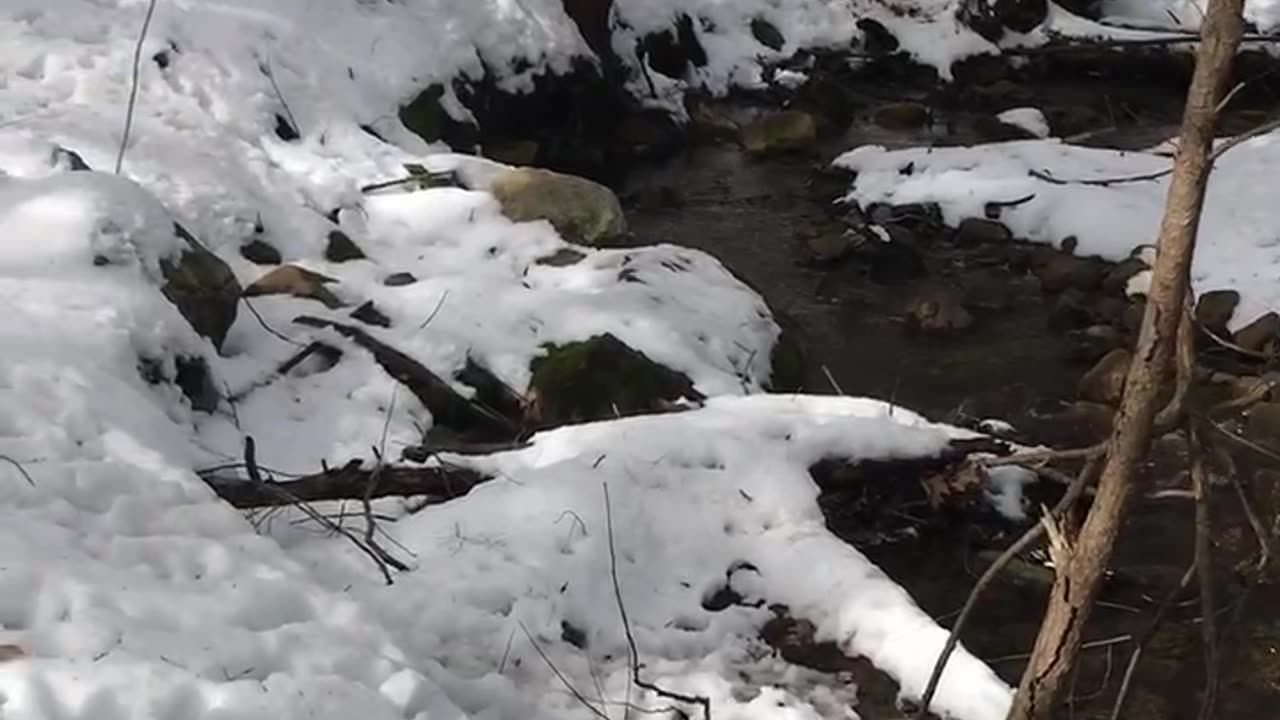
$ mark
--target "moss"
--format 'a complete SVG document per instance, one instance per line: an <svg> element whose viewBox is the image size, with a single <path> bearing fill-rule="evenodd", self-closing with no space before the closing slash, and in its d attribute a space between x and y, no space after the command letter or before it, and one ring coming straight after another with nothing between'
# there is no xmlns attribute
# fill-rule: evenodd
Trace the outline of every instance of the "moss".
<svg viewBox="0 0 1280 720"><path fill-rule="evenodd" d="M694 400L703 399L687 376L660 365L608 333L579 342L544 346L545 354L533 360L531 389L538 402L541 426L545 427L567 423L597 420L664 409L664 404L683 398Z"/></svg>

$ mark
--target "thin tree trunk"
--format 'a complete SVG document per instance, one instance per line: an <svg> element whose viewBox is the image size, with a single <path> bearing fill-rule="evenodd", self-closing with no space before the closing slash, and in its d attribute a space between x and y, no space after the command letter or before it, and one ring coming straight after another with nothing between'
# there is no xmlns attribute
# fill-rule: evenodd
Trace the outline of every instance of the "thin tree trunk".
<svg viewBox="0 0 1280 720"><path fill-rule="evenodd" d="M1079 651L1082 631L1092 609L1117 536L1136 488L1136 471L1148 451L1162 387L1166 381L1187 289L1189 271L1208 177L1217 110L1242 33L1242 0L1210 0L1192 82L1188 93L1178 151L1160 231L1158 250L1147 308L1094 502L1074 541L1058 549L1057 574L1041 629L1009 714L1009 720L1047 720L1052 715Z"/></svg>

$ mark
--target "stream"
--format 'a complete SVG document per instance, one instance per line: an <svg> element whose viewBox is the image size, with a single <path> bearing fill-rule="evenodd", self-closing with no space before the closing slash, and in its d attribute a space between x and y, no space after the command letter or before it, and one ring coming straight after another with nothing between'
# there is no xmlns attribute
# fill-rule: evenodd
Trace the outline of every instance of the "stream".
<svg viewBox="0 0 1280 720"><path fill-rule="evenodd" d="M1019 429L1018 440L1072 448L1103 438L1106 431L1071 411L1077 383L1096 357L1081 356L1076 339L1055 320L1059 298L1043 291L1028 265L1036 249L1014 243L1004 250L959 245L945 228L917 230L912 239L924 266L905 274L886 272L859 255L823 264L806 258L805 239L836 225L844 209L833 204L850 182L822 170L836 154L868 142L893 147L972 143L975 113L961 109L914 130L888 130L862 118L845 133L825 138L813 153L754 158L731 144L696 145L671 159L635 168L620 192L637 243L671 243L705 250L758 290L806 350L803 391L870 396L894 401L940 421L971 426L985 418L999 418ZM1183 500L1147 500L1136 505L1112 566L1115 571L1092 618L1069 705L1072 718L1108 717L1135 635L1143 631L1161 597L1177 584L1191 555L1193 503ZM1245 594L1232 564L1252 552L1253 536L1229 486L1217 489L1216 524L1219 629L1239 620L1221 641L1220 719L1273 717L1280 700L1280 620L1268 608L1280 606L1274 585L1263 584ZM994 540L962 521L922 527L909 539L858 546L946 626L954 619L987 559L1021 532L1012 528ZM1183 598L1149 646L1136 675L1125 718L1194 718L1205 676L1194 592ZM1100 118L1111 108L1124 117L1083 140L1107 147L1146 148L1175 132L1181 107L1181 88L1135 80L1109 86L1105 97L1088 81L1026 87L1029 102L1048 97L1060 108L1093 107ZM1016 686L1043 613L1048 587L1033 569L1022 577L995 583L963 633L964 644ZM922 288L938 282L997 298L974 308L971 328L940 334L910 332L903 313ZM844 668L859 685L863 720L903 717L894 702L896 688L886 677L851 660ZM1159 441L1148 474L1154 488L1184 487L1185 443ZM873 84L865 93L885 101L904 91ZM1248 118L1227 118L1227 127Z"/></svg>

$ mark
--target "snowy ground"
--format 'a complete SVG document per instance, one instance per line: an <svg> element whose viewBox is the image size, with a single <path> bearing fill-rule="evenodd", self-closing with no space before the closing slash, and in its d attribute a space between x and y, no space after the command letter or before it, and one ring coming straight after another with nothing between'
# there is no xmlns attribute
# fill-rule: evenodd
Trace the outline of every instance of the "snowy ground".
<svg viewBox="0 0 1280 720"><path fill-rule="evenodd" d="M1080 147L1049 139L963 148L917 148L893 151L873 146L860 147L838 158L834 164L858 173L848 197L864 205L873 202L938 202L949 224L967 217L983 217L985 203L1034 196L1031 200L1003 210L1001 220L1020 238L1057 245L1069 235L1078 238L1078 254L1096 254L1114 260L1126 258L1136 246L1155 243L1168 185L1167 175L1156 180L1100 186L1075 183L1056 184L1031 176L1033 171L1061 180L1102 180L1156 172L1168 167L1171 161L1167 154L1128 152ZM1231 322L1237 328L1266 312L1280 310L1280 212L1272 191L1275 166L1280 162L1280 133L1271 133L1235 147L1217 161L1209 185L1192 274L1193 287L1198 293L1220 289L1237 289L1242 299Z"/></svg>

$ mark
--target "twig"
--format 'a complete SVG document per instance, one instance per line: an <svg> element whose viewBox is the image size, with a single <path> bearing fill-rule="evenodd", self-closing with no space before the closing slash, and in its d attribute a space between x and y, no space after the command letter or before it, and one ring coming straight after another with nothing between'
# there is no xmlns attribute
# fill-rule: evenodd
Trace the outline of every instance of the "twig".
<svg viewBox="0 0 1280 720"><path fill-rule="evenodd" d="M1218 640L1215 616L1215 604L1213 581L1209 479L1204 456L1201 431L1196 422L1188 423L1190 474L1196 497L1195 516L1195 562L1197 570L1203 622L1201 627L1206 671L1206 678L1199 714L1200 720L1208 720L1214 715L1218 682Z"/></svg>
<svg viewBox="0 0 1280 720"><path fill-rule="evenodd" d="M1045 450L1032 450L1001 457L983 458L982 462L985 466L990 467L1009 465L1031 465L1064 460L1091 460L1101 456L1107 449L1107 442L1081 448L1058 450L1049 449Z"/></svg>
<svg viewBox="0 0 1280 720"><path fill-rule="evenodd" d="M15 468L33 488L36 484L32 478L21 463L7 455L0 454L0 460L7 462Z"/></svg>
<svg viewBox="0 0 1280 720"><path fill-rule="evenodd" d="M401 572L407 572L410 568L390 554L378 544L374 536L378 528L372 509L372 497L377 487L379 478L384 467L383 456L378 449L374 447L375 465L369 477L363 497L361 498L365 521L365 528L364 543L387 565Z"/></svg>
<svg viewBox="0 0 1280 720"><path fill-rule="evenodd" d="M626 610L621 591L617 568L617 562L610 497L607 483L602 483L603 488L606 520L607 541L610 561L610 575L616 602L627 642L632 674L631 680L636 686L650 691L664 698L690 704L696 704L702 707L705 720L711 720L711 703L708 697L682 694L667 690L645 680L640 675L639 654Z"/></svg>
<svg viewBox="0 0 1280 720"><path fill-rule="evenodd" d="M290 107L285 99L275 78L274 73L268 57L259 68L269 80L274 92L295 132L301 135L301 128L292 112Z"/></svg>
<svg viewBox="0 0 1280 720"><path fill-rule="evenodd" d="M602 720L611 720L606 714L592 704L578 689L574 687L559 669L555 665L530 632L523 622L519 622L519 626L537 653L571 694L585 707L591 711L594 715Z"/></svg>
<svg viewBox="0 0 1280 720"><path fill-rule="evenodd" d="M1179 594L1187 588L1195 574L1197 563L1193 560L1186 570L1179 584L1168 593L1158 606L1152 620L1135 641L1134 647L1125 670L1110 716L1110 720L1119 720L1124 710L1131 682L1145 647L1158 631Z"/></svg>
<svg viewBox="0 0 1280 720"><path fill-rule="evenodd" d="M951 630L943 649L936 661L922 697L919 714L925 715L936 692L946 665L959 640L959 634L986 588L991 584L1005 566L1027 547L1041 538L1046 532L1047 525L1043 522L1036 522L1016 541L991 563L976 582ZM1050 516L1064 513L1082 496L1087 485L1092 481L1092 477L1100 467L1098 456L1093 456L1086 463L1060 500L1048 514Z"/></svg>
<svg viewBox="0 0 1280 720"><path fill-rule="evenodd" d="M143 24L135 48L132 62L131 85L127 103L125 121L120 145L115 163L114 174L120 174L133 123L133 117L138 91L142 50L154 13L158 0L150 0L145 14Z"/></svg>
<svg viewBox="0 0 1280 720"><path fill-rule="evenodd" d="M822 372L829 383L838 395L844 396L846 394L840 386L826 365L824 363L821 367Z"/></svg>
<svg viewBox="0 0 1280 720"><path fill-rule="evenodd" d="M1080 647L1081 651L1102 648L1106 648L1125 643L1134 640L1133 636L1129 634L1123 634L1082 643ZM992 658L985 661L989 664L991 664L1021 660L1025 660L1031 657L1032 653L1019 653Z"/></svg>
<svg viewBox="0 0 1280 720"><path fill-rule="evenodd" d="M242 296L241 299L260 325L269 333L281 340L298 347L303 348L307 347L304 343L291 339L273 328L269 325L249 300L247 297Z"/></svg>

